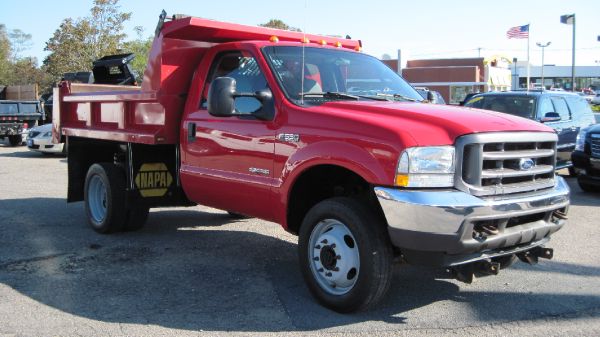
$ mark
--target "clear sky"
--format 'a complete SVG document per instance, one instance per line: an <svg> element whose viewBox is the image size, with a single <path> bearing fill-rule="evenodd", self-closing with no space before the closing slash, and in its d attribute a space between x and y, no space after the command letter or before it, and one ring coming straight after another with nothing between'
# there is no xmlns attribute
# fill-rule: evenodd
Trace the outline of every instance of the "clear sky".
<svg viewBox="0 0 600 337"><path fill-rule="evenodd" d="M576 65L600 65L600 42L596 40L600 32L600 0L520 0L486 1L457 0L453 1L435 0L392 1L276 0L255 1L157 0L121 0L122 10L132 12L132 18L126 25L128 34L134 38L133 26L141 26L146 29L145 34L149 35L153 32L160 10L165 9L168 14L181 13L205 18L251 25L267 22L270 18L277 18L308 33L349 36L363 41L364 51L377 57L387 54L396 59L397 49L402 49L404 59L468 57L499 55L526 60L527 40L506 39L506 31L511 27L530 23L530 61L534 64L541 65L541 49L534 43L552 41L545 53L545 64L571 65L572 26L561 24L559 18L563 14L576 13ZM41 62L46 54L43 50L45 43L59 26L63 18L88 16L93 0L3 0L0 21L10 30L18 28L33 35L33 46L22 54L34 56Z"/></svg>

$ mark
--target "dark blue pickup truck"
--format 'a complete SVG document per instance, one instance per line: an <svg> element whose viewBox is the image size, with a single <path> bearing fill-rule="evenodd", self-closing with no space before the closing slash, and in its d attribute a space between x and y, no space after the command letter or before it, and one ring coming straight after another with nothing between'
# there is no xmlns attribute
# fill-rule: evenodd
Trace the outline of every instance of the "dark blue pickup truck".
<svg viewBox="0 0 600 337"><path fill-rule="evenodd" d="M491 92L476 95L466 102L464 106L496 111L531 119L541 122L555 130L559 138L557 146L557 162L556 169L569 168L569 173L573 175L571 155L575 148L576 139L580 130L595 123L594 115L587 101L582 97L576 94L558 91L532 90L526 91Z"/></svg>
<svg viewBox="0 0 600 337"><path fill-rule="evenodd" d="M8 138L11 146L15 146L19 145L23 142L22 135L24 129L28 129L36 125L36 121L44 120L44 112L39 101L24 101L0 100L0 139Z"/></svg>
<svg viewBox="0 0 600 337"><path fill-rule="evenodd" d="M572 159L574 167L578 175L578 183L582 190L589 192L600 192L600 124L597 124L588 128L581 130L577 138L576 148L572 155Z"/></svg>

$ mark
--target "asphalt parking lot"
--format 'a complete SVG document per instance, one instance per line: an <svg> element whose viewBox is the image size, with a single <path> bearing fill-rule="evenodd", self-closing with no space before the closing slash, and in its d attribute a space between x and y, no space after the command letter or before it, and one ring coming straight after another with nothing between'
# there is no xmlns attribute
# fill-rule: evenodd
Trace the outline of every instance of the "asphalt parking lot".
<svg viewBox="0 0 600 337"><path fill-rule="evenodd" d="M301 278L296 259L296 238L282 230L278 225L254 219L233 220L223 211L202 207L152 210L145 228L137 232L99 235L86 225L82 203L66 204L66 159L27 151L25 147L11 148L6 141L0 144L0 336L109 336L286 335L458 335L530 335L549 336L600 335L600 194L583 194L573 178L567 178L573 192L568 225L557 233L548 246L555 249L555 259L531 266L520 263L496 276L483 278L469 285L445 278L442 270L397 265L390 294L380 306L368 312L343 315L326 310L313 301Z"/></svg>

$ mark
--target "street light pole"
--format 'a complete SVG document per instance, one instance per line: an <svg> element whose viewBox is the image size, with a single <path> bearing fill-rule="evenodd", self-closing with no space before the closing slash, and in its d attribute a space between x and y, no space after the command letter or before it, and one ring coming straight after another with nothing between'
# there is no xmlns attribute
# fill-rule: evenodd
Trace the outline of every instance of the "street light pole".
<svg viewBox="0 0 600 337"><path fill-rule="evenodd" d="M544 77L544 51L545 47L547 47L552 43L549 41L545 43L537 42L536 45L542 49L542 57L541 74L541 78L542 86L545 90Z"/></svg>
<svg viewBox="0 0 600 337"><path fill-rule="evenodd" d="M573 26L572 31L573 36L572 39L572 82L571 84L572 88L571 88L574 93L575 89L575 39L576 25L575 14L570 14L566 15L562 15L560 18L561 22L562 23Z"/></svg>

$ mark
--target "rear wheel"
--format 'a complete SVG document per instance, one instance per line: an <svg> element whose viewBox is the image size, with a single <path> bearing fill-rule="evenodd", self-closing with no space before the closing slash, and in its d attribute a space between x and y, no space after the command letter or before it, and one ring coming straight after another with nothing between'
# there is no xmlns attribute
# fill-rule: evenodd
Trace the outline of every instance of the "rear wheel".
<svg viewBox="0 0 600 337"><path fill-rule="evenodd" d="M590 184L585 182L580 178L578 178L578 184L583 191L592 193L594 192L598 192L599 190L598 188L593 185Z"/></svg>
<svg viewBox="0 0 600 337"><path fill-rule="evenodd" d="M125 174L121 168L113 164L105 163L99 164L93 164L88 171L86 178L84 194L86 214L93 229L100 233L106 234L121 231L133 231L141 229L145 225L149 212L148 206L136 205L126 207L126 178Z"/></svg>
<svg viewBox="0 0 600 337"><path fill-rule="evenodd" d="M23 141L22 136L23 135L10 135L12 136L8 136L10 146L17 146L21 145Z"/></svg>
<svg viewBox="0 0 600 337"><path fill-rule="evenodd" d="M135 231L141 229L145 224L147 220L149 212L149 208L144 206L137 206L130 208L127 212L127 217L126 222L124 226L124 231Z"/></svg>
<svg viewBox="0 0 600 337"><path fill-rule="evenodd" d="M84 194L85 208L88 220L93 229L98 232L104 234L116 232L123 229L127 215L127 211L125 205L125 192L126 182L124 172L113 164L104 163L94 164L89 168L86 178L84 190Z"/></svg>
<svg viewBox="0 0 600 337"><path fill-rule="evenodd" d="M384 225L381 220L362 204L350 198L333 198L321 202L313 207L306 216L300 229L299 246L299 262L303 276L312 294L322 305L339 312L349 312L367 309L382 299L391 284L392 266L392 248Z"/></svg>
<svg viewBox="0 0 600 337"><path fill-rule="evenodd" d="M233 219L248 219L251 217L242 214L230 211L227 211L228 215Z"/></svg>

